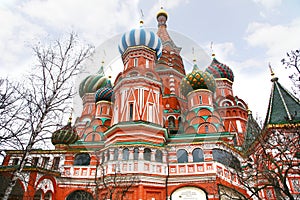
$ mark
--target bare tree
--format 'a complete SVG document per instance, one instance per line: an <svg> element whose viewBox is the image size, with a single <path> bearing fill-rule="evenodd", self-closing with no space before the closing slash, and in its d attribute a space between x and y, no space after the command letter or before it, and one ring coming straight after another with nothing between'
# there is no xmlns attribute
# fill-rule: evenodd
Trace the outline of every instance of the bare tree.
<svg viewBox="0 0 300 200"><path fill-rule="evenodd" d="M298 98L300 94L300 49L296 49L298 50L291 50L291 51L287 53L287 58L283 58L281 61L283 65L287 68L292 69L292 72L290 76L289 77L293 83L294 84L294 88L292 88L295 94L298 94Z"/></svg>
<svg viewBox="0 0 300 200"><path fill-rule="evenodd" d="M251 197L255 197L258 199L264 199L266 198L261 196L262 192L269 192L270 196L275 196L277 200L284 199L289 199L291 200L300 199L300 195L297 195L292 192L291 185L289 184L290 178L294 175L300 174L299 158L300 138L299 128L291 123L291 125L282 129L268 130L254 142L254 149L250 153L248 161L245 163L245 167L243 170L239 170L237 174L240 182L251 193Z"/></svg>
<svg viewBox="0 0 300 200"><path fill-rule="evenodd" d="M95 199L101 199L105 200L106 199L123 200L126 196L126 195L132 187L136 184L138 180L136 176L133 174L121 173L121 171L117 165L113 173L107 173L105 165L98 159L94 181L95 185L95 188L94 193Z"/></svg>
<svg viewBox="0 0 300 200"><path fill-rule="evenodd" d="M70 105L74 95L73 84L73 80L80 71L81 63L93 53L93 48L89 45L80 46L77 36L72 32L66 40L57 40L52 44L44 46L40 43L33 47L33 52L37 59L37 63L33 70L33 73L26 77L22 87L14 87L17 98L21 100L20 105L23 105L18 112L17 120L13 119L13 130L9 126L4 128L5 131L12 131L11 135L16 135L16 130L20 130L20 134L26 136L21 138L18 142L19 147L23 150L22 158L16 170L12 173L12 177L4 195L3 200L7 200L26 163L26 160L33 148L44 142L61 123L65 112L70 110ZM2 134L3 127L0 134Z"/></svg>
<svg viewBox="0 0 300 200"><path fill-rule="evenodd" d="M9 148L12 149L19 148L22 143L22 139L24 138L24 130L26 126L26 121L23 121L20 113L22 113L25 107L26 103L22 100L21 95L16 90L22 90L23 85L19 83L10 82L7 78L5 79L0 79L0 144L1 148L5 149Z"/></svg>

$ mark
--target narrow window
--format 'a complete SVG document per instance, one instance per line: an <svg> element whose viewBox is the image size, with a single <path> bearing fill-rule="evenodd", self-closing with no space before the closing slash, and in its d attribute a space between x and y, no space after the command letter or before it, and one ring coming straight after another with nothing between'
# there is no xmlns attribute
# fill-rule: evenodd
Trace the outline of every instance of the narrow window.
<svg viewBox="0 0 300 200"><path fill-rule="evenodd" d="M150 60L146 59L146 68L149 68L149 61Z"/></svg>
<svg viewBox="0 0 300 200"><path fill-rule="evenodd" d="M188 155L187 151L183 149L179 149L177 152L177 162L180 163L187 163L188 161Z"/></svg>
<svg viewBox="0 0 300 200"><path fill-rule="evenodd" d="M138 58L134 58L134 67L137 67L138 65Z"/></svg>
<svg viewBox="0 0 300 200"><path fill-rule="evenodd" d="M133 103L129 103L129 121L132 121L133 119Z"/></svg>
<svg viewBox="0 0 300 200"><path fill-rule="evenodd" d="M158 162L162 162L162 151L160 150L156 150L155 157L155 161Z"/></svg>
<svg viewBox="0 0 300 200"><path fill-rule="evenodd" d="M34 157L32 161L32 165L33 167L37 167L39 159L38 157Z"/></svg>
<svg viewBox="0 0 300 200"><path fill-rule="evenodd" d="M205 132L208 133L209 131L209 129L208 125L205 125Z"/></svg>
<svg viewBox="0 0 300 200"><path fill-rule="evenodd" d="M47 168L48 163L50 158L48 157L43 157L43 158L41 166L43 168Z"/></svg>
<svg viewBox="0 0 300 200"><path fill-rule="evenodd" d="M203 104L202 96L200 94L199 99L199 104Z"/></svg>
<svg viewBox="0 0 300 200"><path fill-rule="evenodd" d="M92 141L95 141L95 134L92 134Z"/></svg>
<svg viewBox="0 0 300 200"><path fill-rule="evenodd" d="M139 153L139 149L138 148L134 148L134 160L138 160Z"/></svg>
<svg viewBox="0 0 300 200"><path fill-rule="evenodd" d="M107 161L110 161L110 150L108 148L107 153Z"/></svg>
<svg viewBox="0 0 300 200"><path fill-rule="evenodd" d="M193 162L203 162L204 160L203 150L199 148L195 148L197 149L194 149L192 153L193 157Z"/></svg>
<svg viewBox="0 0 300 200"><path fill-rule="evenodd" d="M103 151L101 161L103 164L105 161L105 155Z"/></svg>
<svg viewBox="0 0 300 200"><path fill-rule="evenodd" d="M117 147L115 150L114 148L114 160L118 160L118 156L119 156Z"/></svg>
<svg viewBox="0 0 300 200"><path fill-rule="evenodd" d="M124 148L123 151L123 160L129 160L129 149L128 148Z"/></svg>
<svg viewBox="0 0 300 200"><path fill-rule="evenodd" d="M168 119L168 127L171 128L175 128L175 118L172 116L171 115Z"/></svg>
<svg viewBox="0 0 300 200"><path fill-rule="evenodd" d="M224 89L221 89L221 95L224 96L225 96L225 92Z"/></svg>
<svg viewBox="0 0 300 200"><path fill-rule="evenodd" d="M13 165L18 165L19 163L19 158L14 158L12 164Z"/></svg>
<svg viewBox="0 0 300 200"><path fill-rule="evenodd" d="M145 148L144 151L144 160L151 161L151 150L149 148Z"/></svg>
<svg viewBox="0 0 300 200"><path fill-rule="evenodd" d="M53 170L57 170L59 167L60 157L56 157L53 159L53 163L52 168Z"/></svg>

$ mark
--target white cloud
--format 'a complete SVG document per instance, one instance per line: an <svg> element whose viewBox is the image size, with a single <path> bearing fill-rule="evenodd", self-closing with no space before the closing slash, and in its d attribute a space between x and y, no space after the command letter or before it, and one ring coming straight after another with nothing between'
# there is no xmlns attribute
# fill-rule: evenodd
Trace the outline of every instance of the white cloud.
<svg viewBox="0 0 300 200"><path fill-rule="evenodd" d="M280 10L278 9L281 5L282 4L282 0L252 0L263 9L259 11L259 13L261 17L266 18L270 15L277 14L281 13L280 12Z"/></svg>
<svg viewBox="0 0 300 200"><path fill-rule="evenodd" d="M280 82L284 84L289 90L291 87L291 82L288 77L291 73L291 71L285 69L280 62L282 58L286 57L286 53L292 50L299 49L300 39L299 34L300 36L300 18L298 18L285 25L277 24L279 25L271 25L267 23L260 23L254 22L249 25L246 38L245 38L249 45L253 47L261 47L265 49L266 55L264 55L264 63L266 64L270 62L275 71L275 73L278 72L277 74L280 75Z"/></svg>
<svg viewBox="0 0 300 200"><path fill-rule="evenodd" d="M232 55L235 53L235 47L233 43L231 42L227 42L223 43L219 43L213 44L212 49L213 47L213 50L216 55L216 57L219 57L225 60L226 60Z"/></svg>
<svg viewBox="0 0 300 200"><path fill-rule="evenodd" d="M97 46L102 42L121 31L127 30L135 26L134 24L138 25L139 16L138 4L139 0L112 1L100 0L79 0L75 1L69 0L53 0L49 1L31 0L26 1L16 1L9 3L0 4L0 22L1 26L0 35L0 52L1 76L10 76L14 74L18 75L25 69L29 68L29 64L32 59L30 46L41 40L45 39L47 35L51 38L57 38L71 31L77 32L82 39Z"/></svg>
<svg viewBox="0 0 300 200"><path fill-rule="evenodd" d="M19 7L23 12L33 20L55 30L64 31L67 29L73 29L85 36L86 39L94 43L98 43L117 33L117 28L131 27L135 24L138 24L139 14L137 6L138 4L138 0L117 1L95 0L79 0L75 1L71 0L58 0L46 1L32 0L28 2L24 2L24 4Z"/></svg>
<svg viewBox="0 0 300 200"><path fill-rule="evenodd" d="M30 22L25 20L21 15L11 10L2 8L0 11L0 22L1 26L0 37L0 50L1 58L0 56L1 74L3 76L8 75L12 76L17 75L25 69L23 68L19 67L29 60L30 60L31 51L29 43L38 37L47 33L40 27Z"/></svg>
<svg viewBox="0 0 300 200"><path fill-rule="evenodd" d="M267 56L272 57L281 56L285 55L285 52L289 51L296 48L299 48L300 40L300 18L296 18L291 23L284 25L273 25L266 23L261 23L255 22L251 23L248 27L247 33L246 40L248 44L254 47L262 47L267 49Z"/></svg>
<svg viewBox="0 0 300 200"><path fill-rule="evenodd" d="M254 2L262 6L268 10L271 10L280 6L282 2L282 0L254 0Z"/></svg>

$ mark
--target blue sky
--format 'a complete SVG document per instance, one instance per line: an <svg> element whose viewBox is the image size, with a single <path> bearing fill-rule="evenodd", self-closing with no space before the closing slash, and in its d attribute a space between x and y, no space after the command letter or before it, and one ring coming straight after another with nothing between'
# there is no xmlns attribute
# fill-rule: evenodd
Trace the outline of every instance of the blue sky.
<svg viewBox="0 0 300 200"><path fill-rule="evenodd" d="M50 38L55 39L71 31L75 31L85 41L98 47L112 37L127 31L138 26L138 22L140 18L140 10L143 10L145 26L154 28L157 26L155 16L161 5L169 13L168 28L183 37L191 39L209 55L211 54L210 44L213 40L213 50L216 54L217 59L231 67L235 75L234 94L246 101L254 114L264 118L267 107L271 85L268 65L270 61L279 80L286 88L290 88L288 77L289 72L281 65L280 61L285 55L288 50L300 48L300 1L296 0L171 0L150 1L146 0L116 0L112 1L102 0L0 0L0 72L1 76L7 76L19 79L25 71L29 71L34 61L30 46L40 40L46 41ZM101 57L108 62L110 50L105 50L107 58ZM180 45L180 40L174 42ZM203 69L208 66L198 66Z"/></svg>

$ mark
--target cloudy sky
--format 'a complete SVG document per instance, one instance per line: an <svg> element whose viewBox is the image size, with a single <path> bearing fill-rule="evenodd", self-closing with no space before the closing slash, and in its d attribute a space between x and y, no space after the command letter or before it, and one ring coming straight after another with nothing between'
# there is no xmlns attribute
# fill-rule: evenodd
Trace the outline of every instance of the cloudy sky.
<svg viewBox="0 0 300 200"><path fill-rule="evenodd" d="M50 38L55 39L63 36L72 31L76 31L81 39L98 47L104 47L102 58L108 63L119 58L102 42L108 41L112 38L118 38L120 34L138 26L138 22L141 16L141 8L144 15L145 26L152 28L157 27L155 16L161 5L169 13L168 26L169 32L174 32L182 38L192 40L209 55L211 54L210 45L213 41L213 50L216 54L217 59L231 67L235 75L234 94L246 101L255 115L264 119L269 97L271 85L268 65L270 61L279 80L287 89L291 88L287 77L289 73L281 64L280 60L286 56L286 52L300 47L300 1L296 0L171 0L150 1L146 0L13 0L0 0L0 76L7 76L18 80L26 71L30 71L33 61L32 53L30 46L38 41L46 41ZM186 47L183 43L174 39L178 46ZM185 60L189 61L190 57L186 55ZM207 66L198 66L203 70Z"/></svg>

